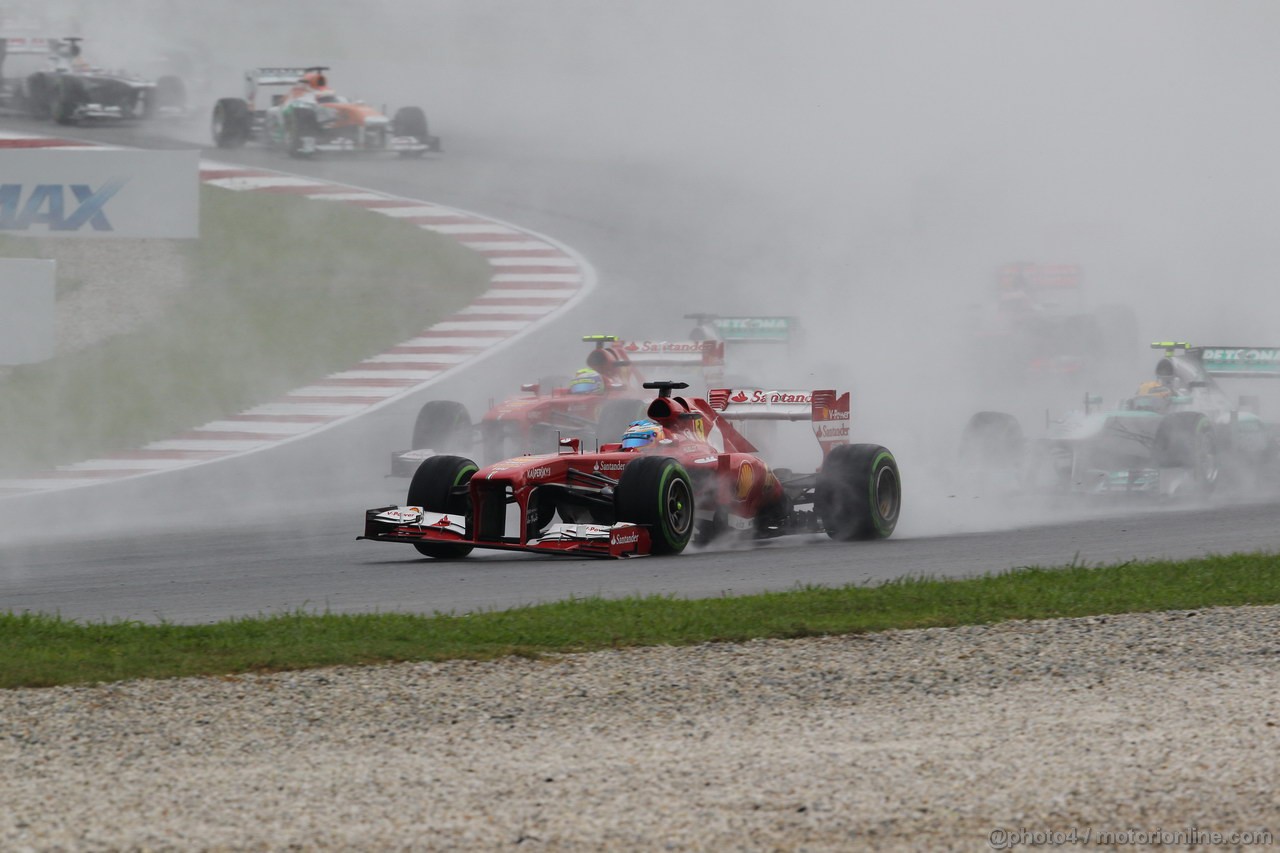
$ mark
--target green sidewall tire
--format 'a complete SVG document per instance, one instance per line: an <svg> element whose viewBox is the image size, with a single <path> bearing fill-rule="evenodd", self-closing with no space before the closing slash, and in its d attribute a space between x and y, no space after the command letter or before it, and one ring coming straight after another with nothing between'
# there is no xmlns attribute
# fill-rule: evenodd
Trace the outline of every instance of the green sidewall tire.
<svg viewBox="0 0 1280 853"><path fill-rule="evenodd" d="M468 518L468 527L471 510L469 497L453 495L453 489L468 482L478 469L477 463L462 457L441 455L428 458L420 464L411 481L408 492L408 505L420 506L429 511L462 515ZM417 542L413 545L422 555L438 559L459 559L467 556L474 548L470 544L432 543Z"/></svg>
<svg viewBox="0 0 1280 853"><path fill-rule="evenodd" d="M870 444L838 445L827 457L818 478L815 497L816 508L830 539L845 541L884 539L892 535L900 515L901 501L901 480L896 460L891 452L882 446Z"/></svg>
<svg viewBox="0 0 1280 853"><path fill-rule="evenodd" d="M615 493L615 516L617 521L636 523L649 529L652 554L679 554L688 545L694 530L694 502L692 484L688 472L674 458L663 456L641 456L627 465L623 472Z"/></svg>

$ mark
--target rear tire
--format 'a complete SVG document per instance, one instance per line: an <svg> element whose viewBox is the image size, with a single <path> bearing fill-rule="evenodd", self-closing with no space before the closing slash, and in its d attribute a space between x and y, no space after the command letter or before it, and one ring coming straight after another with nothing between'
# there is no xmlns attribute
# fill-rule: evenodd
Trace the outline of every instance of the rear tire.
<svg viewBox="0 0 1280 853"><path fill-rule="evenodd" d="M693 535L695 512L693 490L689 474L675 459L665 456L642 456L626 465L614 494L615 517L618 522L629 522L644 526L649 530L652 554L675 554L684 550Z"/></svg>
<svg viewBox="0 0 1280 853"><path fill-rule="evenodd" d="M215 105L211 122L211 132L213 140L218 148L227 149L242 147L248 139L253 116L246 101L238 98L222 98Z"/></svg>
<svg viewBox="0 0 1280 853"><path fill-rule="evenodd" d="M891 535L897 524L901 503L901 485L898 467L892 453L882 446L871 444L838 445L828 455L818 475L815 492L815 507L830 538L842 541L884 539Z"/></svg>
<svg viewBox="0 0 1280 853"><path fill-rule="evenodd" d="M962 432L959 453L961 463L969 467L996 467L1009 464L1009 460L1019 459L1025 447L1025 438L1021 425L1015 417L1004 412L983 411L973 415Z"/></svg>
<svg viewBox="0 0 1280 853"><path fill-rule="evenodd" d="M472 452L472 427L468 411L461 403L447 400L436 400L425 403L418 413L413 431L412 448L416 450L429 449L442 453Z"/></svg>
<svg viewBox="0 0 1280 853"><path fill-rule="evenodd" d="M29 76L26 83L25 102L25 108L32 117L39 119L48 119L52 116L53 91L53 84L43 73L37 73Z"/></svg>
<svg viewBox="0 0 1280 853"><path fill-rule="evenodd" d="M186 93L185 86L179 77L172 75L166 75L157 78L154 93L154 105L156 109L173 109L180 110L186 107Z"/></svg>
<svg viewBox="0 0 1280 853"><path fill-rule="evenodd" d="M455 494L455 488L468 483L479 467L470 459L454 456L435 456L424 460L415 472L408 491L408 505L419 506L428 511L461 515L466 518L468 530L471 524L471 503L469 495ZM422 555L438 559L459 559L467 556L474 548L469 544L415 542L414 546Z"/></svg>
<svg viewBox="0 0 1280 853"><path fill-rule="evenodd" d="M51 112L53 120L60 125L77 125L76 111L85 101L83 89L79 81L72 78L61 78L56 81L51 103Z"/></svg>

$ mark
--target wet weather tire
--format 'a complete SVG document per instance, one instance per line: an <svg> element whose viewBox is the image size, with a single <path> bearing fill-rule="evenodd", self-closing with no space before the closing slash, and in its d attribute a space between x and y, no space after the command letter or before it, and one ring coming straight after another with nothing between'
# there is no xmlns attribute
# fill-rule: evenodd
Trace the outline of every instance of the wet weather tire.
<svg viewBox="0 0 1280 853"><path fill-rule="evenodd" d="M961 436L959 455L961 464L972 467L999 467L1011 465L1010 461L1020 459L1025 447L1025 438L1021 425L1012 415L1001 412L985 411L974 414L966 425Z"/></svg>
<svg viewBox="0 0 1280 853"><path fill-rule="evenodd" d="M167 75L157 78L154 93L154 108L159 109L182 110L186 105L186 92L184 83L179 77L172 75Z"/></svg>
<svg viewBox="0 0 1280 853"><path fill-rule="evenodd" d="M310 158L314 152L306 150L306 139L309 137L319 142L320 128L315 115L308 109L295 108L290 111L288 119L288 149L290 157L299 158Z"/></svg>
<svg viewBox="0 0 1280 853"><path fill-rule="evenodd" d="M62 125L72 125L77 123L77 110L86 100L81 83L73 78L63 78L57 80L52 99L51 113L55 122Z"/></svg>
<svg viewBox="0 0 1280 853"><path fill-rule="evenodd" d="M33 117L39 119L47 119L51 117L54 97L53 84L43 73L33 74L27 79L25 97L25 106L28 113Z"/></svg>
<svg viewBox="0 0 1280 853"><path fill-rule="evenodd" d="M397 110L392 121L394 135L398 137L411 137L424 144L428 144L428 129L427 120L424 112L421 108L413 106L406 106ZM408 151L400 153L405 156L421 157L425 151Z"/></svg>
<svg viewBox="0 0 1280 853"><path fill-rule="evenodd" d="M470 452L472 448L472 427L468 411L461 403L447 400L428 401L419 411L413 431L412 448L416 450L430 449L439 453Z"/></svg>
<svg viewBox="0 0 1280 853"><path fill-rule="evenodd" d="M622 474L614 495L615 516L617 521L635 523L649 528L652 554L674 554L683 551L691 539L694 528L694 496L690 478L686 470L674 458L663 456L642 456L628 464Z"/></svg>
<svg viewBox="0 0 1280 853"><path fill-rule="evenodd" d="M815 507L830 538L842 541L882 539L890 536L896 527L901 505L901 485L898 467L892 453L882 446L870 444L838 445L828 455L818 476L815 492Z"/></svg>
<svg viewBox="0 0 1280 853"><path fill-rule="evenodd" d="M244 100L237 98L223 98L216 103L211 120L211 134L217 147L225 149L242 147L249 138L252 121L252 115L248 105Z"/></svg>
<svg viewBox="0 0 1280 853"><path fill-rule="evenodd" d="M1154 441L1153 458L1157 468L1185 469L1190 475L1192 491L1197 495L1204 496L1211 494L1216 486L1220 469L1216 444L1212 423L1207 416L1199 412L1175 412L1165 417L1158 427Z"/></svg>
<svg viewBox="0 0 1280 853"><path fill-rule="evenodd" d="M408 492L408 505L419 506L428 511L461 515L467 518L470 529L471 504L469 495L456 492L458 486L466 485L479 468L472 460L454 456L434 456L423 461L413 476ZM429 543L418 542L413 545L422 555L438 559L458 559L466 556L474 549L471 544Z"/></svg>

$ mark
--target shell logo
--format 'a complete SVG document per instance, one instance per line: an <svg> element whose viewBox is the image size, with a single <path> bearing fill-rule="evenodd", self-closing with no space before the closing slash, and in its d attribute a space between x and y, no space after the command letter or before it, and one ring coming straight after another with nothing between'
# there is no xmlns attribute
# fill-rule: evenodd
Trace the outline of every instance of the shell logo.
<svg viewBox="0 0 1280 853"><path fill-rule="evenodd" d="M750 493L754 483L754 471L749 463L744 463L740 466L737 481L737 499L740 501L745 501Z"/></svg>

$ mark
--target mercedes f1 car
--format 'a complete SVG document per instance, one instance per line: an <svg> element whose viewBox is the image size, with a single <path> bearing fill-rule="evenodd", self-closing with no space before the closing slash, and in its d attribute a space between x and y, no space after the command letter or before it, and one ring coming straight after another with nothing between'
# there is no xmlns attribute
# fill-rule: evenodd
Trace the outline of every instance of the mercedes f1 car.
<svg viewBox="0 0 1280 853"><path fill-rule="evenodd" d="M900 513L901 489L898 467L890 450L875 444L850 444L849 394L832 391L715 390L705 400L675 395L686 383L665 381L644 383L659 394L646 408L647 419L628 426L621 439L586 453L579 438L562 438L558 453L517 457L483 467L464 457L441 454L423 461L409 486L407 506L383 506L366 511L364 539L412 544L423 555L439 559L462 558L478 547L561 555L612 558L682 552L691 541L704 542L736 530L757 538L821 531L836 540L881 539L892 535ZM819 469L807 475L770 467L733 424L754 419L810 421L824 458Z"/></svg>
<svg viewBox="0 0 1280 853"><path fill-rule="evenodd" d="M966 477L984 479L994 477L1008 489L1057 494L1141 494L1206 497L1226 480L1230 485L1248 487L1280 474L1280 426L1264 421L1258 414L1258 396L1246 395L1233 400L1217 380L1280 377L1280 348L1222 347L1192 347L1182 342L1162 342L1151 345L1164 351L1155 368L1155 376L1117 408L1104 408L1098 396L1086 395L1083 408L1048 424L1044 437L1028 442L1017 418L1002 412L979 412L970 419L962 436L960 453Z"/></svg>
<svg viewBox="0 0 1280 853"><path fill-rule="evenodd" d="M301 158L324 152L396 153L403 157L417 157L441 150L440 138L429 134L425 113L417 106L400 107L392 118L362 101L352 101L329 88L325 66L299 68L254 68L245 73L245 98L226 97L216 101L211 122L212 139L219 148L238 148L252 140Z"/></svg>
<svg viewBox="0 0 1280 853"><path fill-rule="evenodd" d="M0 102L10 109L39 118L51 118L58 123L69 125L92 120L133 120L186 115L186 93L180 77L168 75L151 80L122 71L92 66L82 58L79 36L53 39L27 35L13 35L0 40Z"/></svg>
<svg viewBox="0 0 1280 853"><path fill-rule="evenodd" d="M392 453L391 476L411 477L423 460L440 453L466 453L490 462L520 453L553 452L561 435L575 435L589 441L616 436L631 421L642 415L652 395L643 389L644 370L656 367L685 369L698 372L709 385L721 380L724 361L724 343L711 340L685 341L621 341L614 335L587 335L582 341L593 344L583 369L564 384L553 378L521 386L524 395L495 404L474 426L467 408L460 402L445 400L428 401L420 410L414 426L411 449Z"/></svg>

